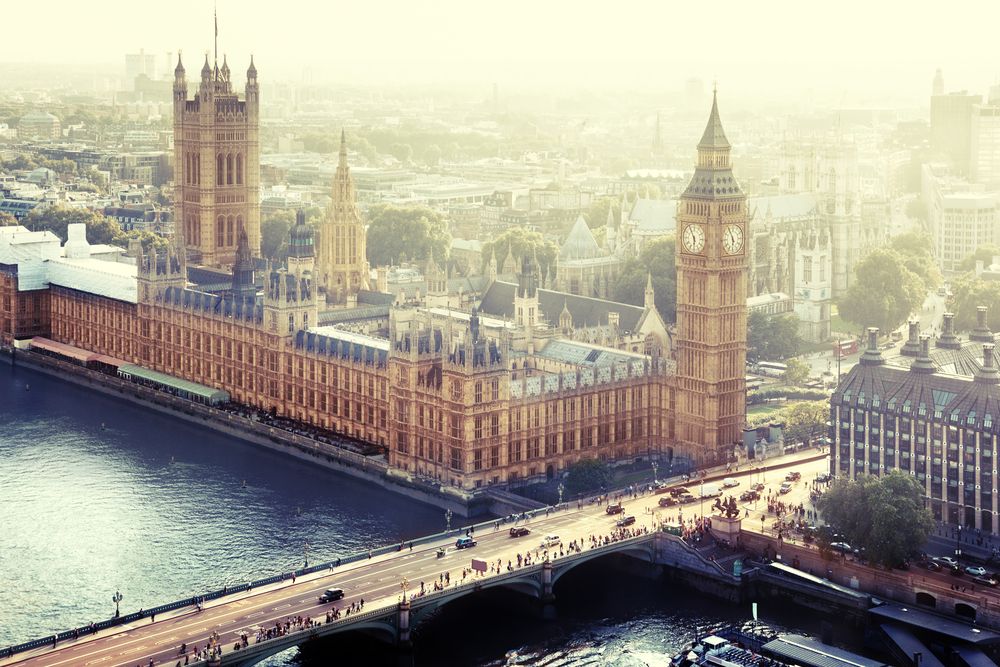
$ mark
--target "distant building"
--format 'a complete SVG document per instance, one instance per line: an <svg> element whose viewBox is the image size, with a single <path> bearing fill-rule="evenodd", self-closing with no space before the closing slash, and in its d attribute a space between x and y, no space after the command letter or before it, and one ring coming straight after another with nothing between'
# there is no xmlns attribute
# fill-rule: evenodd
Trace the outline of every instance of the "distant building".
<svg viewBox="0 0 1000 667"><path fill-rule="evenodd" d="M930 105L931 149L935 154L947 158L959 175L968 175L970 170L971 131L973 107L981 103L981 96L968 94L965 90L945 95L932 95Z"/></svg>
<svg viewBox="0 0 1000 667"><path fill-rule="evenodd" d="M61 128L61 124L58 118L51 113L40 111L35 111L27 114L20 119L18 126L18 136L22 139L59 139L62 135Z"/></svg>
<svg viewBox="0 0 1000 667"><path fill-rule="evenodd" d="M991 185L1000 185L1000 104L991 103L984 105L975 105L972 110L970 148L970 180L976 183L981 183Z"/></svg>
<svg viewBox="0 0 1000 667"><path fill-rule="evenodd" d="M143 76L149 79L153 79L157 78L156 65L156 58L154 54L145 54L144 50L140 49L139 53L125 54L125 79L126 85L130 90L134 87L137 76Z"/></svg>
<svg viewBox="0 0 1000 667"><path fill-rule="evenodd" d="M949 272L957 269L960 263L982 245L997 243L997 226L1000 221L1000 199L997 192L978 185L972 185L953 176L946 166L938 164L924 164L921 173L922 198L927 208L928 220L936 257L942 270Z"/></svg>

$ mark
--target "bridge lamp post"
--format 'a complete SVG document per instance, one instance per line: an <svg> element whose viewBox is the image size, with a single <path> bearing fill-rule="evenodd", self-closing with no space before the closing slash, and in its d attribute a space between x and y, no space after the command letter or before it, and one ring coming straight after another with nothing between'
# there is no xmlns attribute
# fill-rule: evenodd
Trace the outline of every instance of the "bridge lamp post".
<svg viewBox="0 0 1000 667"><path fill-rule="evenodd" d="M446 531L450 531L450 525L453 514L451 510L447 509L445 513L446 525Z"/></svg>
<svg viewBox="0 0 1000 667"><path fill-rule="evenodd" d="M702 479L700 483L699 514L699 518L703 519L703 514L704 492L703 494L704 486L704 479Z"/></svg>
<svg viewBox="0 0 1000 667"><path fill-rule="evenodd" d="M407 600L406 596L408 588L408 580L404 577L400 585L402 592L402 601L404 604Z"/></svg>
<svg viewBox="0 0 1000 667"><path fill-rule="evenodd" d="M956 555L956 561L960 567L962 549L961 551L961 545L962 525L960 524L957 529L956 542L956 547L955 551Z"/></svg>
<svg viewBox="0 0 1000 667"><path fill-rule="evenodd" d="M563 501L563 496L565 489L564 485L561 481L557 488L558 492L559 500L559 504L561 505Z"/></svg>
<svg viewBox="0 0 1000 667"><path fill-rule="evenodd" d="M120 616L119 605L123 598L123 596L120 592L116 590L115 594L112 596L112 600L116 606L115 614L115 618L118 618Z"/></svg>
<svg viewBox="0 0 1000 667"><path fill-rule="evenodd" d="M309 568L309 563L308 559L309 555L310 544L306 541L303 546L304 558L304 568Z"/></svg>
<svg viewBox="0 0 1000 667"><path fill-rule="evenodd" d="M653 481L654 487L657 483L657 475L658 465L657 461L654 460L652 463L653 477Z"/></svg>

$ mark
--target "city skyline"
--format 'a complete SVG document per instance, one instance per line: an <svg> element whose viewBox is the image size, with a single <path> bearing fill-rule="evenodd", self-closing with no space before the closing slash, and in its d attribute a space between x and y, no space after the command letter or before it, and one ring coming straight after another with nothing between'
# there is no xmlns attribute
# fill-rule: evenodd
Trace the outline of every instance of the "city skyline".
<svg viewBox="0 0 1000 667"><path fill-rule="evenodd" d="M768 8L733 3L719 9L711 20L711 41L725 47L703 50L705 16L695 8L633 1L611 12L587 13L563 3L534 6L519 1L494 14L453 1L418 8L396 1L350 5L324 11L295 0L261 21L262 14L225 0L219 4L219 59L228 54L231 65L242 73L252 52L270 80L307 80L316 82L432 85L495 81L507 88L563 86L680 89L687 78L719 79L728 95L794 100L815 95L848 104L877 103L878 99L924 100L935 68L944 70L947 90L983 90L997 81L1000 68L993 64L988 22L971 20L991 8L986 2L963 3L967 10L942 16L909 16L910 6L897 2L866 6L856 1L823 18L821 31L808 11L791 2L768 3ZM120 63L124 52L154 53L162 70L167 53L183 51L186 67L197 67L213 46L213 16L207 4L184 0L154 22L138 23L123 1L109 0L100 19L105 31L123 38L95 41L92 33L75 29L92 18L90 11L73 3L55 2L55 10L64 20L46 28L51 39L39 50L27 32L11 34L0 47L0 63ZM21 5L8 8L11 24L37 19L32 8Z"/></svg>

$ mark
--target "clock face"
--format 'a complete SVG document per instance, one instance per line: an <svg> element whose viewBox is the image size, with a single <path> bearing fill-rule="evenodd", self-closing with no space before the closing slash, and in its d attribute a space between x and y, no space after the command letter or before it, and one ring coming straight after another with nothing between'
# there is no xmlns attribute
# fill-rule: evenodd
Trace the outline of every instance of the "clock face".
<svg viewBox="0 0 1000 667"><path fill-rule="evenodd" d="M742 228L737 225L728 225L723 232L723 246L725 251L729 254L737 254L742 250L744 242L744 236Z"/></svg>
<svg viewBox="0 0 1000 667"><path fill-rule="evenodd" d="M703 229L700 225L692 224L685 227L682 238L685 249L689 252L694 253L698 253L703 249L705 242L705 234Z"/></svg>

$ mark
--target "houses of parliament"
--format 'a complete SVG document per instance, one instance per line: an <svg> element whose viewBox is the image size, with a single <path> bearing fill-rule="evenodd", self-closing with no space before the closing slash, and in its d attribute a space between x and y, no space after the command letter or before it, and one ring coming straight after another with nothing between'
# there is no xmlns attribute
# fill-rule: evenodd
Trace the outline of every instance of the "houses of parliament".
<svg viewBox="0 0 1000 667"><path fill-rule="evenodd" d="M584 457L622 463L639 458L688 457L698 466L728 460L741 438L745 420L746 289L746 198L731 173L730 149L715 100L697 150L696 170L678 211L676 329L668 332L655 308L650 284L644 308L542 289L536 260L520 257L516 285L465 311L447 307L447 280L431 281L422 304L397 306L366 262L364 223L356 202L343 134L329 207L315 230L300 216L289 232L287 260L282 267L260 261L258 72L251 59L243 99L234 90L228 63L210 65L206 57L195 96L189 98L185 69L178 60L174 84L176 230L167 253L132 248L128 258L106 259L105 248L88 244L82 229L71 229L65 245L51 233L0 227L0 337L4 345L97 361L111 367L137 367L224 392L231 401L381 446L394 468L465 489L551 478ZM622 349L579 342L566 334L586 313L601 312L606 324L629 327L635 344ZM361 326L354 320L362 304L383 304L386 314ZM203 281L204 275L231 277L225 288Z"/></svg>

